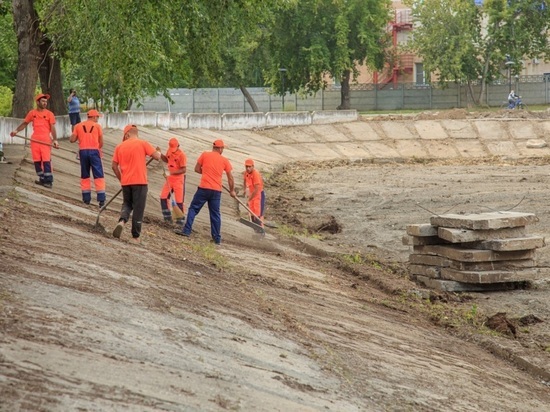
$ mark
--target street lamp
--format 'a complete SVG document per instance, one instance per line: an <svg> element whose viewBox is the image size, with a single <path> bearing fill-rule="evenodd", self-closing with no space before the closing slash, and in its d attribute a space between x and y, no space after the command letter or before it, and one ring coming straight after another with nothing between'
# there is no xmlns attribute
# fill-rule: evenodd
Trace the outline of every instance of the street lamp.
<svg viewBox="0 0 550 412"><path fill-rule="evenodd" d="M509 89L509 93L510 93L512 89L511 74L511 68L515 63L514 61L510 60L510 58L507 54L507 60L505 63L506 66L508 70Z"/></svg>
<svg viewBox="0 0 550 412"><path fill-rule="evenodd" d="M285 77L287 70L286 68L280 68L278 69L281 75L282 91L282 110L284 113L284 98L286 93L285 88Z"/></svg>

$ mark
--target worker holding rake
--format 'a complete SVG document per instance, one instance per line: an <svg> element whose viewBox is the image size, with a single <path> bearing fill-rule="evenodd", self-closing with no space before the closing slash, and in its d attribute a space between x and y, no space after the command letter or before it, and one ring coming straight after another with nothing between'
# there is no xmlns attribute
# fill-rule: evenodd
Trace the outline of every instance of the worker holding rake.
<svg viewBox="0 0 550 412"><path fill-rule="evenodd" d="M120 238L124 226L132 213L132 226L131 230L132 238L136 243L140 243L140 237L148 190L147 168L146 166L145 157L149 156L157 160L161 160L161 153L154 148L149 142L139 139L137 126L129 124L125 127L123 133L123 142L116 146L112 160L112 169L121 184L123 197L123 202L118 223L113 232L113 237Z"/></svg>
<svg viewBox="0 0 550 412"><path fill-rule="evenodd" d="M10 133L11 138L16 136L18 132L26 128L30 122L33 126L33 132L30 145L31 153L36 173L39 179L34 182L47 188L52 188L53 184L53 171L51 161L51 147L59 148L55 126L55 116L50 110L46 109L50 95L41 93L35 97L37 108L29 111L23 121L15 130Z"/></svg>
<svg viewBox="0 0 550 412"><path fill-rule="evenodd" d="M186 221L183 230L176 229L175 232L179 235L190 237L193 224L196 216L207 202L209 210L212 241L217 245L221 244L221 215L220 208L221 202L223 173L225 172L228 181L229 187L228 191L233 198L237 198L234 186L234 179L232 173L232 166L229 160L222 155L226 144L220 139L213 141L212 151L203 152L199 157L196 163L194 170L202 176L198 187L189 207Z"/></svg>
<svg viewBox="0 0 550 412"><path fill-rule="evenodd" d="M160 195L160 203L164 221L171 224L173 222L172 213L176 219L176 225L183 227L185 216L183 212L184 208L185 186L185 178L187 159L186 155L180 148L179 141L175 138L169 139L169 147L166 153L161 155L162 161L168 164L168 174ZM175 201L171 211L169 199L174 195Z"/></svg>
<svg viewBox="0 0 550 412"><path fill-rule="evenodd" d="M263 223L265 206L265 194L262 176L257 169L256 171L253 159L245 159L244 186L244 190L243 197L247 198L249 208L254 215L250 216L251 221L262 227L263 227Z"/></svg>

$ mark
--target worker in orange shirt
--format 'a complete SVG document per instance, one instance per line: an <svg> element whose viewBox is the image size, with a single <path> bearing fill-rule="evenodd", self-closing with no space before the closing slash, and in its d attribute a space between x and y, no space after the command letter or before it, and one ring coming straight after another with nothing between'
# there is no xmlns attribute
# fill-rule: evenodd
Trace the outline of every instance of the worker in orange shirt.
<svg viewBox="0 0 550 412"><path fill-rule="evenodd" d="M161 209L165 222L172 223L172 214L168 203L172 193L175 199L175 207L178 207L182 212L184 209L185 183L185 177L187 160L187 156L180 148L179 141L175 138L169 139L169 147L165 155L161 155L162 161L168 164L168 176L166 176L166 181L161 191L160 197ZM184 215L180 218L176 219L176 224L183 226L184 220Z"/></svg>
<svg viewBox="0 0 550 412"><path fill-rule="evenodd" d="M265 206L265 195L263 181L262 177L258 170L255 169L254 161L251 159L245 159L244 185L243 183L244 190L243 197L247 198L249 208L259 219L251 215L251 221L263 227L263 223Z"/></svg>
<svg viewBox="0 0 550 412"><path fill-rule="evenodd" d="M79 157L81 168L81 178L80 183L82 195L82 199L85 204L90 204L91 200L91 186L90 169L93 176L95 189L98 203L100 208L104 206L106 198L104 173L101 156L101 150L103 146L103 132L98 120L101 115L97 110L92 109L87 112L87 121L76 124L70 137L70 142L73 143L78 140L79 146Z"/></svg>
<svg viewBox="0 0 550 412"><path fill-rule="evenodd" d="M114 238L120 238L124 226L127 222L132 214L132 226L131 230L132 238L136 243L140 243L140 237L143 217L145 209L148 189L147 170L145 157L149 156L157 160L161 160L161 153L154 148L149 142L139 139L137 126L133 125L128 125L124 128L123 135L123 142L117 145L114 151L112 162L112 169L122 186L123 201L119 221L113 232Z"/></svg>
<svg viewBox="0 0 550 412"><path fill-rule="evenodd" d="M221 216L220 209L223 184L223 174L225 171L228 182L230 195L235 198L236 194L234 186L234 179L232 173L232 166L229 160L222 155L225 145L223 141L219 139L213 142L212 152L203 152L199 157L195 166L194 170L202 176L197 190L189 207L186 221L183 230L175 230L177 234L189 237L191 233L194 220L196 216L201 210L205 203L208 203L210 217L211 235L213 242L218 245L221 243Z"/></svg>
<svg viewBox="0 0 550 412"><path fill-rule="evenodd" d="M46 109L50 95L46 94L40 94L35 97L37 108L29 111L22 123L16 129L9 134L14 137L18 132L26 128L30 122L33 126L33 132L30 145L31 153L36 173L39 179L34 182L47 188L52 188L53 184L53 171L51 161L51 147L59 148L55 126L56 119L53 113Z"/></svg>

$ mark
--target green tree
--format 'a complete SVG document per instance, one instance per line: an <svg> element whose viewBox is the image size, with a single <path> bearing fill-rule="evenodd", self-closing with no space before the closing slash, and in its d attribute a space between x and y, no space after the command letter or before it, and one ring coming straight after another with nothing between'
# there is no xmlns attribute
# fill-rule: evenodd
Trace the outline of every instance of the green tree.
<svg viewBox="0 0 550 412"><path fill-rule="evenodd" d="M0 2L0 86L5 86L13 90L15 86L16 71L17 63L17 43L15 34L13 30L13 15L11 9L7 7L7 3Z"/></svg>
<svg viewBox="0 0 550 412"><path fill-rule="evenodd" d="M487 82L502 77L506 55L515 64L510 68L513 74L517 74L521 71L523 59L548 55L549 49L548 37L549 21L549 12L544 0L485 0L481 6L475 5L474 1L454 0L406 0L412 9L415 20L415 27L412 41L409 46L422 58L425 70L434 74L440 82L452 81L466 83L474 101L479 104L485 104L485 93ZM480 95L475 96L473 90L473 82L481 81Z"/></svg>
<svg viewBox="0 0 550 412"><path fill-rule="evenodd" d="M390 18L390 2L385 0L302 0L290 2L285 9L277 13L275 27L266 46L272 55L268 76L269 83L282 93L287 91L294 92L302 90L308 93L313 93L327 86L325 76L331 76L341 84L341 103L338 109L350 109L350 81L354 81L358 74L358 66L362 64L374 69L382 69L389 44L389 34L385 28ZM283 89L279 68L286 68L285 84Z"/></svg>

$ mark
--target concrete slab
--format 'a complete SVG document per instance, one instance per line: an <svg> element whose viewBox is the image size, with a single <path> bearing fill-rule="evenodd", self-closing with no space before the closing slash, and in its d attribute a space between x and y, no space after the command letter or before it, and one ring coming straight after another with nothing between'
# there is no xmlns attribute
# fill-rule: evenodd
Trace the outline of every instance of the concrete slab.
<svg viewBox="0 0 550 412"><path fill-rule="evenodd" d="M464 120L455 120L449 119L442 123L444 129L446 129L447 133L450 138L463 139L472 139L477 138L477 133L472 126L471 122Z"/></svg>
<svg viewBox="0 0 550 412"><path fill-rule="evenodd" d="M441 278L443 279L456 281L466 283L487 284L507 282L530 281L535 280L540 277L541 273L539 270L533 268L504 271L495 270L493 271L463 271L450 268L441 268Z"/></svg>
<svg viewBox="0 0 550 412"><path fill-rule="evenodd" d="M425 158L429 157L429 154L422 143L416 140L395 140L393 143L397 152L398 152L401 157L406 158Z"/></svg>
<svg viewBox="0 0 550 412"><path fill-rule="evenodd" d="M475 230L460 228L455 228L441 227L437 228L437 235L441 238L453 243L464 243L494 239L504 239L524 236L526 232L525 226L519 227L488 230Z"/></svg>
<svg viewBox="0 0 550 412"><path fill-rule="evenodd" d="M317 160L326 160L337 159L341 158L340 154L336 151L332 149L329 145L320 143L310 144L306 145L306 148L311 151L311 152Z"/></svg>
<svg viewBox="0 0 550 412"><path fill-rule="evenodd" d="M443 257L439 256L430 255L414 254L410 254L409 257L409 262L412 264L424 265L444 267L450 267L453 261Z"/></svg>
<svg viewBox="0 0 550 412"><path fill-rule="evenodd" d="M351 142L347 143L336 143L331 145L334 149L341 154L341 157L345 157L351 159L358 159L356 158L365 159L372 158L373 155L365 148L365 144L361 142Z"/></svg>
<svg viewBox="0 0 550 412"><path fill-rule="evenodd" d="M533 126L533 123L525 121L527 122L522 122L518 124L517 122L513 123L508 123L508 131L512 138L517 139L531 139L537 137L537 134Z"/></svg>
<svg viewBox="0 0 550 412"><path fill-rule="evenodd" d="M501 142L488 143L487 148L490 156L507 156L513 158L517 158L520 154L514 143L510 141L499 141Z"/></svg>
<svg viewBox="0 0 550 412"><path fill-rule="evenodd" d="M466 249L462 249L455 246L431 245L427 245L425 246L413 246L413 252L420 254L428 254L435 255L462 262L487 262L509 260L515 260L530 259L534 258L534 250L501 252L486 250Z"/></svg>
<svg viewBox="0 0 550 412"><path fill-rule="evenodd" d="M324 136L326 142L342 142L349 141L349 138L338 130L335 126L331 125L312 125L307 128L315 134Z"/></svg>
<svg viewBox="0 0 550 412"><path fill-rule="evenodd" d="M538 222L538 218L535 214L509 211L500 211L498 212L493 212L473 214L446 214L430 217L430 224L434 226L452 228L479 230L511 228L524 226Z"/></svg>
<svg viewBox="0 0 550 412"><path fill-rule="evenodd" d="M419 283L427 287L438 291L457 292L474 292L495 291L503 289L507 289L507 284L491 284L487 285L481 284L470 284L441 279L435 279L424 276L417 276L416 279Z"/></svg>
<svg viewBox="0 0 550 412"><path fill-rule="evenodd" d="M388 145L383 143L375 142L368 142L362 147L366 148L371 153L373 157L385 159L386 158L394 158L399 157L399 153Z"/></svg>
<svg viewBox="0 0 550 412"><path fill-rule="evenodd" d="M481 248L493 250L498 251L505 251L524 250L540 248L545 245L544 238L539 236L528 236L520 238L500 239L494 239L482 241L479 246Z"/></svg>
<svg viewBox="0 0 550 412"><path fill-rule="evenodd" d="M464 140L458 140L454 141L455 149L462 157L467 158L477 158L489 156L485 147L479 140L475 139Z"/></svg>
<svg viewBox="0 0 550 412"><path fill-rule="evenodd" d="M421 139L435 140L442 139L446 139L449 137L446 131L443 127L439 121L429 121L415 121L415 127Z"/></svg>
<svg viewBox="0 0 550 412"><path fill-rule="evenodd" d="M451 140L446 141L432 141L426 145L429 155L435 158L441 158L445 159L450 158L455 158L459 156L455 146Z"/></svg>
<svg viewBox="0 0 550 412"><path fill-rule="evenodd" d="M407 225L406 229L406 233L411 236L427 236L425 237L434 236L438 236L438 227L427 223L424 224L413 224Z"/></svg>
<svg viewBox="0 0 550 412"><path fill-rule="evenodd" d="M379 124L381 128L385 133L388 138L393 139L401 140L406 139L415 139L419 137L412 133L408 126L411 122L405 122L393 121L391 122L380 122Z"/></svg>
<svg viewBox="0 0 550 412"><path fill-rule="evenodd" d="M508 135L501 122L494 120L473 120L473 125L477 128L479 139L484 140L498 140L507 139Z"/></svg>
<svg viewBox="0 0 550 412"><path fill-rule="evenodd" d="M524 268L531 268L536 266L536 263L534 259L525 259L521 260L500 261L488 262L462 262L449 260L450 264L447 266L457 270L476 271L506 270L512 270Z"/></svg>
<svg viewBox="0 0 550 412"><path fill-rule="evenodd" d="M354 140L363 141L377 140L381 140L383 137L378 134L371 126L368 122L363 122L359 121L357 122L347 123L340 126L346 130L346 134Z"/></svg>

